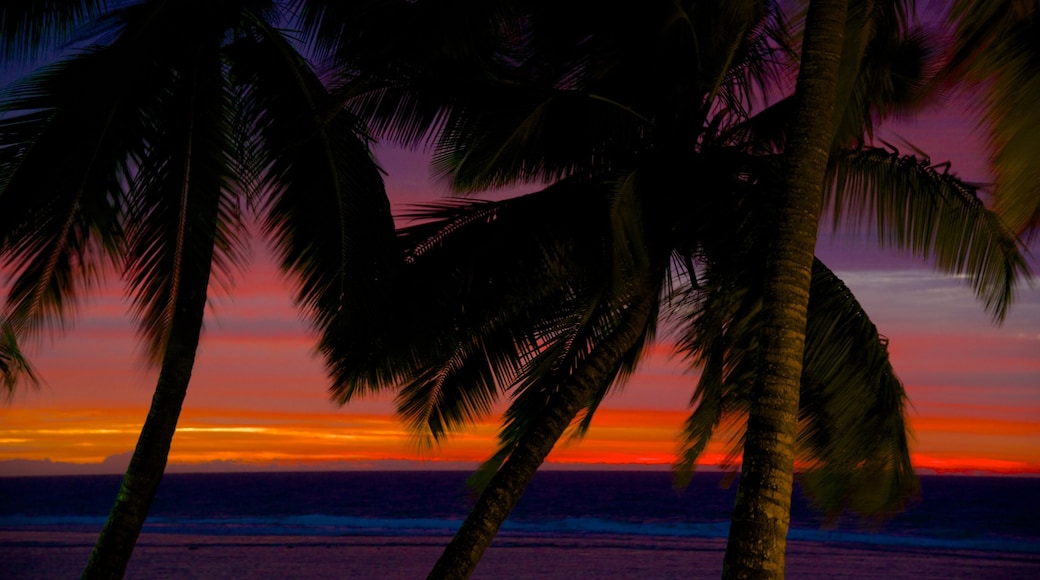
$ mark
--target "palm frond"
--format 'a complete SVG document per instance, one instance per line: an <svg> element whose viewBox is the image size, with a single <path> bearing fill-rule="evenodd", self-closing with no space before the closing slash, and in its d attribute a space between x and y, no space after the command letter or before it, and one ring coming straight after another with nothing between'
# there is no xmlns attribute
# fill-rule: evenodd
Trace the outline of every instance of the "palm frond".
<svg viewBox="0 0 1040 580"><path fill-rule="evenodd" d="M0 7L0 60L29 59L47 50L52 49L70 39L80 26L104 13L108 3L104 0L6 0Z"/></svg>
<svg viewBox="0 0 1040 580"><path fill-rule="evenodd" d="M592 290L590 294L577 293L556 322L544 345L525 367L514 391L512 402L504 414L498 449L466 482L469 486L479 492L526 437L550 417L562 417L572 423L597 400L597 394L605 392L615 383L627 376L626 368L632 368L653 338L658 311L660 287L657 279L640 285L637 280L625 289L612 288L609 295Z"/></svg>
<svg viewBox="0 0 1040 580"><path fill-rule="evenodd" d="M467 82L466 78L448 79L438 74L430 74L425 68L415 71L386 73L395 76L399 74L409 79L407 83L396 81L354 81L343 91L348 93L349 106L360 118L365 120L373 134L390 142L406 147L429 147L431 141L446 124L453 108L459 106L454 89ZM453 67L449 73L458 74L458 69ZM467 85L474 92L480 89ZM449 91L445 91L445 86L454 87Z"/></svg>
<svg viewBox="0 0 1040 580"><path fill-rule="evenodd" d="M5 145L0 151L0 252L14 279L7 300L8 321L22 332L38 330L41 324L60 324L83 286L89 287L122 249L123 232L118 219L135 158L141 157L145 146L140 139L146 125L137 112L144 102L145 85L124 75L124 70L141 68L140 47L123 43L90 51L48 67L8 88L0 107L7 115L0 119L0 139Z"/></svg>
<svg viewBox="0 0 1040 580"><path fill-rule="evenodd" d="M259 138L257 153L260 204L264 230L279 251L282 268L296 276L298 282L297 299L318 331L324 331L337 319L362 318L377 310L394 266L402 258L395 240L390 208L379 169L369 150L369 142L358 120L333 99L308 64L279 31L259 23L254 37L241 39L233 70L254 88L251 105Z"/></svg>
<svg viewBox="0 0 1040 580"><path fill-rule="evenodd" d="M756 325L761 305L754 273L756 269L754 261L745 258L738 261L750 271L728 271L732 264L706 263L696 286L685 287L674 299L677 305L672 315L679 316L683 332L676 347L692 365L701 369L701 374L691 400L692 413L687 419L680 434L676 463L674 469L676 487L681 489L688 485L695 470L697 461L709 443L720 431L736 433L738 438L731 442L729 454L723 465L733 465L742 447L740 440L751 400L750 384L757 369L758 329Z"/></svg>
<svg viewBox="0 0 1040 580"><path fill-rule="evenodd" d="M742 42L737 45L729 66L721 71L722 79L717 92L718 105L708 102L732 117L730 125L743 121L755 108L754 98L777 93L790 84L793 71L792 63L796 61L795 54L792 49L788 22L779 4L767 3L756 9L756 16L751 22Z"/></svg>
<svg viewBox="0 0 1040 580"><path fill-rule="evenodd" d="M971 88L981 88L985 97L977 103L984 120L984 128L989 133L988 152L996 179L995 193L997 210L1006 220L1012 230L1019 233L1040 231L1040 170L1035 162L1040 132L1040 112L1035 105L1040 99L1040 52L1035 39L1040 31L1035 0L996 0L988 2L969 2L958 0L951 3L947 20L955 29L955 42L947 73L951 82L967 81Z"/></svg>
<svg viewBox="0 0 1040 580"><path fill-rule="evenodd" d="M38 387L40 383L38 376L30 363L20 350L17 339L17 333L6 321L0 320L0 389L4 390L9 398L13 397L16 387L21 383L28 383L29 386Z"/></svg>
<svg viewBox="0 0 1040 580"><path fill-rule="evenodd" d="M348 31L349 24L364 14L364 8L370 10L381 4L391 4L383 2L345 2L322 0L291 0L288 4L289 9L299 23L304 35L301 40L314 47L317 55L323 58L333 54L344 40L344 36Z"/></svg>
<svg viewBox="0 0 1040 580"><path fill-rule="evenodd" d="M520 342L513 327L497 328L492 326L458 337L445 337L446 347L455 346L454 350L434 362L438 364L425 367L413 378L402 384L395 401L398 414L419 438L421 442L437 443L447 435L490 414L501 389L510 384L534 346Z"/></svg>
<svg viewBox="0 0 1040 580"><path fill-rule="evenodd" d="M490 413L498 388L492 368L478 357L473 356L475 349L460 343L455 355L446 357L445 364L427 370L401 388L396 398L397 413L421 438L428 435L435 442L460 425L471 422Z"/></svg>
<svg viewBox="0 0 1040 580"><path fill-rule="evenodd" d="M502 417L503 424L498 435L498 447L493 455L481 465L467 481L467 485L479 493L487 484L533 426L537 425L548 408L554 405L560 405L563 398L574 395L563 390L580 388L572 382L576 377L571 374L581 369L582 359L592 354L586 349L593 348L592 339L597 330L593 319L600 302L599 297L592 296L586 297L572 296L549 332L541 340L544 344L523 369L513 390L512 401ZM601 376L598 384L591 386L598 391L605 391L616 377L618 367ZM579 401L578 409L587 405L589 401Z"/></svg>
<svg viewBox="0 0 1040 580"><path fill-rule="evenodd" d="M658 317L660 305L658 301L653 306L642 333L637 344L633 344L631 348L621 355L617 362L618 368L613 380L600 383L599 387L593 390L585 407L579 411L571 435L571 439L580 440L589 432L596 412L603 401L609 394L620 391L627 383L628 379L635 373L647 348L654 342L658 329Z"/></svg>
<svg viewBox="0 0 1040 580"><path fill-rule="evenodd" d="M864 148L837 152L832 157L826 205L833 211L835 224L844 220L855 226L866 224L876 230L881 244L933 260L939 270L968 277L973 289L997 321L1002 320L1011 304L1017 284L1030 275L1021 242L995 212L986 208L977 195L978 186L965 182L931 162L929 158L878 148Z"/></svg>
<svg viewBox="0 0 1040 580"><path fill-rule="evenodd" d="M587 177L608 175L636 153L643 132L647 129L646 122L638 113L617 102L599 95L564 91L526 91L510 90L501 92L493 102L492 110L479 112L462 119L456 119L447 127L436 145L433 161L435 171L440 175L451 176L453 186L460 191L471 191L528 182L553 182L571 175Z"/></svg>
<svg viewBox="0 0 1040 580"><path fill-rule="evenodd" d="M905 410L906 394L890 363L887 350L887 339L881 336L853 295L837 276L817 260L814 265L810 297L801 398L799 443L808 464L801 477L807 491L817 504L827 512L836 513L844 509L863 515L884 515L901 511L917 491L917 481L910 461Z"/></svg>
<svg viewBox="0 0 1040 580"><path fill-rule="evenodd" d="M810 495L819 506L835 515L845 509L861 515L882 515L899 510L916 492L916 480L910 463L904 409L907 396L888 359L887 345L847 287L818 260L814 263L806 333L806 346L801 385L798 459L806 464L801 476ZM676 486L687 485L700 455L718 431L731 431L729 462L739 457L745 425L744 421L752 396L750 386L757 371L757 315L762 296L752 286L744 289L721 283L726 277L702 281L705 290L687 293L685 311L693 313L679 349L703 370L692 403L694 409L683 428L676 467Z"/></svg>
<svg viewBox="0 0 1040 580"><path fill-rule="evenodd" d="M672 280L671 264L674 240L668 228L659 228L656 212L661 211L652 201L656 188L661 187L660 174L645 180L638 170L619 178L610 213L609 245L611 249L608 275L605 292L609 295L620 292L632 285L634 280L654 280L659 290ZM592 393L572 434L573 438L581 438L586 434L601 402L612 390L619 389L636 369L643 351L640 347L631 349L625 357L617 362L619 366L615 380L601 384L601 388ZM643 332L642 343L652 342L657 331L659 301L653 304L652 313ZM680 180L665 178L670 187L681 187ZM677 210L669 219L682 220Z"/></svg>
<svg viewBox="0 0 1040 580"><path fill-rule="evenodd" d="M872 139L875 130L884 120L904 118L923 108L931 97L930 84L938 73L939 61L936 47L939 43L936 34L921 27L906 31L880 29L875 25L871 36L858 60L859 67L838 102L842 104L835 131L834 143L837 148Z"/></svg>
<svg viewBox="0 0 1040 580"><path fill-rule="evenodd" d="M928 83L938 70L933 48L936 44L936 38L925 30L912 24L913 3L905 0L892 0L880 2L850 4L839 73L837 107L835 113L835 147L848 146L870 136L881 120L894 113L904 113L920 106L928 95L927 91Z"/></svg>
<svg viewBox="0 0 1040 580"><path fill-rule="evenodd" d="M615 275L624 278L633 272L646 270L649 266L651 249L649 239L651 232L647 231L648 221L642 202L647 196L649 187L642 178L641 172L637 170L619 178L617 190L611 206L610 219L611 245Z"/></svg>
<svg viewBox="0 0 1040 580"><path fill-rule="evenodd" d="M340 403L375 389L399 386L398 409L419 437L431 436L434 441L487 411L498 390L512 383L522 365L530 358L572 287L592 275L603 260L603 233L595 233L595 223L602 227L609 204L609 188L589 183L562 183L540 192L496 202L452 200L422 206L409 215L419 223L400 232L408 257L405 267L395 274L395 284L386 290L392 313L371 327L343 327L327 336L323 346L335 361L333 395Z"/></svg>
<svg viewBox="0 0 1040 580"><path fill-rule="evenodd" d="M638 365L644 347L652 341L657 328L660 289L667 277L670 248L660 240L660 232L649 232L644 224L645 216L635 195L638 187L630 175L620 183L611 206L609 232L609 263L601 277L589 279L585 286L574 285L575 292L560 304L562 308L551 319L552 325L538 333L542 348L524 369L520 380L515 387L514 401L506 413L500 439L503 449L515 445L528 429L528 418L538 416L549 402L561 395L559 389L574 380L589 358L597 359L605 342L609 345L612 330L630 322L630 311L647 314L635 340L611 362L609 375L602 375L586 394L574 423L572 438L581 438L587 433L599 405L609 392L621 387Z"/></svg>
<svg viewBox="0 0 1040 580"><path fill-rule="evenodd" d="M145 157L138 159L126 219L128 245L125 274L134 302L136 314L153 362L162 360L182 295L196 290L185 286L187 279L209 279L212 270L225 277L239 260L236 236L242 229L235 193L236 184L230 173L232 147L228 138L234 116L226 90L221 49L225 25L218 19L172 9L165 13L166 25L180 24L182 30L192 31L193 42L163 53L142 73L155 75L151 87L159 96L144 109L147 121L142 137L148 148Z"/></svg>
<svg viewBox="0 0 1040 580"><path fill-rule="evenodd" d="M845 147L868 140L884 120L905 117L923 108L931 96L932 82L940 71L940 61L936 48L940 43L936 33L929 29L912 24L908 16L908 6L901 0L890 2L878 2L854 5L850 11L839 82L834 140L834 147ZM785 96L776 100L744 122L738 125L734 134L752 141L767 150L780 150L784 141L787 119L790 113L791 97ZM788 91L790 86L779 87Z"/></svg>
<svg viewBox="0 0 1040 580"><path fill-rule="evenodd" d="M362 21L366 28L363 35L354 35L338 50L338 57L345 65L343 93L352 109L366 122L375 135L408 147L429 146L449 123L450 118L486 107L507 93L518 88L515 77L522 68L521 60L513 54L525 28L519 16L520 6L510 2L463 2L448 3L387 3L378 19L369 14ZM348 21L347 29L353 30L357 27ZM435 28L428 25L431 21L440 22Z"/></svg>
<svg viewBox="0 0 1040 580"><path fill-rule="evenodd" d="M715 435L724 418L731 417L735 412L727 409L724 403L728 390L724 388L724 359L725 349L714 345L698 357L701 374L690 403L694 410L686 420L680 434L676 461L674 465L674 484L677 489L685 489L689 484L695 471L697 461Z"/></svg>
<svg viewBox="0 0 1040 580"><path fill-rule="evenodd" d="M440 174L451 177L454 187L466 191L530 181L552 181L570 175L599 177L630 172L648 153L681 148L696 140L709 111L730 123L744 113L751 88L766 81L760 76L771 67L757 65L776 49L767 38L777 32L769 22L771 13L762 2L751 1L689 7L667 2L655 3L650 7L629 3L609 12L597 11L577 23L582 33L553 35L554 26L549 26L548 40L535 29L536 40L550 46L522 63L529 73L514 84L503 82L499 93L489 93L460 119L452 116L435 148L434 167ZM745 34L734 34L719 22L736 23ZM572 55L576 52L586 55L584 59ZM719 29L728 31L721 40Z"/></svg>
<svg viewBox="0 0 1040 580"><path fill-rule="evenodd" d="M735 143L743 143L753 149L768 152L782 151L786 139L787 121L793 109L793 96L786 96L770 104L742 121L735 124L728 131L729 139Z"/></svg>

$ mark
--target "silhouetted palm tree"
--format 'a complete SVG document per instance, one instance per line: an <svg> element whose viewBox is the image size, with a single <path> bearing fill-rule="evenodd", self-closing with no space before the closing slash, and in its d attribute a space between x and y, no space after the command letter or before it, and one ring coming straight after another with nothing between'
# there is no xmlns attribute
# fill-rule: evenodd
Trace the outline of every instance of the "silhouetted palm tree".
<svg viewBox="0 0 1040 580"><path fill-rule="evenodd" d="M749 381L760 363L764 294L768 250L774 249L776 192L783 191L780 148L791 138L775 124L798 99L787 99L750 120L745 110L780 34L765 3L632 4L607 13L571 4L546 31L536 10L518 31L502 86L478 91L484 102L457 97L461 114L417 106L423 92L383 90L371 103L376 123L412 142L425 139L430 124L441 130L436 158L459 189L472 190L531 180L560 181L542 192L498 203L450 204L415 216L428 222L404 232L413 253L401 287L409 323L352 336L348 331L323 345L331 358L343 358L335 368L335 395L341 402L380 387L400 387L399 410L414 426L436 437L489 410L500 389L515 388L499 451L482 469L483 494L431 576L467 577L541 461L570 423L586 410L579 433L604 394L637 364L642 347L653 337L662 298L685 297L667 304L688 333L683 347L705 370L696 398L700 403L686 429L682 469L688 469L722 417L749 413L758 396ZM811 488L833 507L884 481L882 494L852 505L865 512L895 509L913 487L902 414L903 389L889 367L883 341L844 287L822 264L809 264L806 281L813 280L817 315L810 326L814 350L794 375L795 396L800 382L807 403L791 412L810 421L799 441L815 467ZM904 248L935 254L942 269L967 274L995 314L1003 313L1023 264L1014 238L979 204L973 188L915 158L875 147L833 152L827 144L820 176L831 167L837 209L864 210L900 199L899 211L881 211L878 226ZM868 135L881 114L914 104L913 91L894 90L902 76L879 66L878 46L908 32L899 18L883 12L855 14L859 21L889 17L892 21L846 48L855 57L841 70L844 101L838 130L826 142L841 145ZM926 56L910 34L901 56ZM683 314L680 304L712 304ZM769 558L784 550L770 539ZM397 336L394 329L408 328L408 339ZM788 458L793 458L795 435L792 430ZM788 487L793 463L775 473L786 472ZM744 564L763 558L750 551Z"/></svg>
<svg viewBox="0 0 1040 580"><path fill-rule="evenodd" d="M824 179L835 131L835 115L847 14L847 0L811 0L808 8L798 80L793 99L793 112L783 150L783 184L769 201L776 216L769 235L770 249L767 254L756 366L744 440L741 473L723 566L723 578L784 578L786 538L788 530L799 422L799 402L813 259L823 200Z"/></svg>
<svg viewBox="0 0 1040 580"><path fill-rule="evenodd" d="M256 211L264 233L278 248L283 268L296 275L298 301L320 333L334 322L365 316L367 307L380 303L376 286L396 254L392 222L379 168L374 164L362 125L334 98L284 27L294 21L286 3L256 0L192 0L168 2L146 0L135 2L10 2L0 8L5 54L13 58L31 55L34 45L64 38L81 23L85 28L79 49L5 89L0 110L0 256L13 276L5 311L5 338L28 336L64 321L76 300L106 271L118 267L125 277L152 361L160 368L153 402L114 506L83 576L121 577L162 475L191 373L211 280L227 280L246 243L244 215ZM338 3L309 2L306 13L311 17ZM316 32L314 53L321 56L323 34Z"/></svg>
<svg viewBox="0 0 1040 580"><path fill-rule="evenodd" d="M787 529L792 465L798 422L799 364L811 354L801 343L810 336L805 329L805 309L810 293L811 257L827 184L828 144L840 143L845 127L840 121L846 96L841 71L872 64L868 54L849 49L878 28L878 19L899 22L914 12L914 2L869 3L823 0L810 1L801 64L785 150L785 183L777 210L777 229L767 282L767 298L762 307L767 331L762 333L762 362L755 383L757 404L751 408L742 464L742 474L724 566L723 577L784 577L783 553ZM1006 190L998 198L998 209L1011 228L990 212L982 221L955 216L943 227L918 230L901 241L916 253L932 244L949 248L936 262L941 269L972 271L978 293L981 279L999 280L998 270L1012 264L1017 277L1029 276L1023 258L1002 265L968 257L961 251L981 227L1000 233L991 249L1009 256L1019 248L1015 233L1036 220L1036 176L1023 169L1024 145L1035 140L1036 131L1012 129L1010 125L1037 119L1034 111L1025 112L1022 94L1037 93L1035 85L999 86L995 110L998 188ZM992 4L962 3L953 10L962 16L953 69L965 64L966 51L980 49L993 59L1010 51L1019 53L1014 65L997 68L1001 83L1029 79L1023 57L1032 20L1021 16L1012 36L999 38L994 20L1006 25L1008 8L1016 3L1008 2L995 9ZM1003 319L1014 289L1009 269L991 291L981 293L997 321ZM940 210L924 208L913 212L896 201L879 207L889 220L911 221ZM994 75L993 62L980 59L974 73L980 76ZM1019 108L1025 115L1012 121L1003 115ZM910 161L928 166L929 161L910 156ZM885 163L891 168L898 156L892 155ZM983 205L976 199L968 205ZM1005 13L993 20L993 13Z"/></svg>

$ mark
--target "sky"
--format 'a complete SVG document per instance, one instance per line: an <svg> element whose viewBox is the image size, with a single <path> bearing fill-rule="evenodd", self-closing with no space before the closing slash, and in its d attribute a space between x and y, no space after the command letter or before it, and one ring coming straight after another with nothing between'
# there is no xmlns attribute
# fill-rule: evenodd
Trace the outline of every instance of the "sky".
<svg viewBox="0 0 1040 580"><path fill-rule="evenodd" d="M491 416L435 448L422 448L393 415L392 393L360 400L342 407L329 401L322 364L314 349L315 340L293 305L291 288L261 243L253 244L252 262L231 290L212 296L197 362L170 455L170 471L469 468L491 455L499 418ZM1040 286L1023 286L1003 326L995 326L964 281L933 271L920 259L878 250L876 244L858 235L823 233L817 253L850 287L889 342L892 361L909 394L912 462L922 471L1040 475ZM146 366L119 280L114 278L85 302L65 334L44 341L29 353L46 384L37 390L20 389L11 400L0 404L0 475L122 472L149 407L157 373ZM605 401L585 439L556 446L547 467L667 468L674 459L675 442L698 376L671 355L671 346L662 339L622 391ZM933 160L953 160L953 170L968 180L984 182L988 174L967 111L955 103L889 130L888 138L904 138L930 153ZM424 154L383 148L376 153L387 173L387 187L396 211L446 193L428 179ZM725 438L710 445L702 459L705 465L716 464L728 448ZM1035 271L1040 245L1033 243Z"/></svg>

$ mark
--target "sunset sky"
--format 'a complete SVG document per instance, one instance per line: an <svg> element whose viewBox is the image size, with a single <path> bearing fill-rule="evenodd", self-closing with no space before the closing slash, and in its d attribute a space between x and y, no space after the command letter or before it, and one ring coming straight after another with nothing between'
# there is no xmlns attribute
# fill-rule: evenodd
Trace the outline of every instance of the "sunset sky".
<svg viewBox="0 0 1040 580"><path fill-rule="evenodd" d="M420 460L419 468L455 467L484 460L493 449L498 418L492 417L435 449L422 450L392 415L391 395L359 401L342 408L328 401L322 364L292 302L291 286L282 279L264 246L255 244L252 263L230 291L213 296L192 382L170 456L172 470L251 468L353 468L406 466L400 460ZM920 260L877 250L858 236L823 235L818 253L854 291L890 344L892 360L910 395L914 465L925 470L1040 474L1040 287L1024 287L1004 324L997 328L964 282L931 270ZM147 411L157 374L145 366L118 279L112 277L111 284L89 298L66 333L29 351L46 384L38 391L22 390L0 407L0 474L122 471ZM548 459L555 465L600 463L669 465L677 437L697 376L670 357L670 345L661 341L622 393L606 400L589 435L580 443L560 446ZM953 159L955 172L969 180L985 181L986 173L966 111L954 105L897 128L888 137L902 136L930 153L933 160ZM437 197L444 190L429 183L422 154L383 149L378 156L389 174L387 186L396 208ZM706 452L706 463L716 462L726 446L724 439Z"/></svg>

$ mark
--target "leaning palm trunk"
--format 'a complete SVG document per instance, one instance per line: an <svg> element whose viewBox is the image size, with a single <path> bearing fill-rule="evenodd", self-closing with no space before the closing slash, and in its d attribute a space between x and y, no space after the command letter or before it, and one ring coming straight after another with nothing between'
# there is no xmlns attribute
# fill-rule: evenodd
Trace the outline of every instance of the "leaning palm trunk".
<svg viewBox="0 0 1040 580"><path fill-rule="evenodd" d="M82 577L106 579L122 577L165 470L168 455L190 379L199 342L216 248L224 233L221 228L224 144L219 120L226 104L221 84L219 50L203 54L192 53L178 90L168 105L184 127L167 135L158 151L165 154L165 160L155 165L145 164L138 180L139 196L150 203L129 208L133 244L128 255L130 277L145 298L139 302L144 330L153 337L153 354L161 363L158 380L151 406L112 509Z"/></svg>
<svg viewBox="0 0 1040 580"><path fill-rule="evenodd" d="M82 578L110 579L122 577L163 475L171 445L188 385L200 336L208 282L210 259L200 264L189 287L194 287L178 300L178 305L151 406L113 507L96 544Z"/></svg>
<svg viewBox="0 0 1040 580"><path fill-rule="evenodd" d="M776 199L776 225L768 268L762 314L761 360L748 421L740 482L724 561L723 578L784 578L785 555L793 482L794 456L798 422L799 390L804 350L807 306L817 231L822 202L822 189L833 129L832 122L847 6L846 0L812 0L807 17L801 65L795 93L796 108L785 151L785 184Z"/></svg>
<svg viewBox="0 0 1040 580"><path fill-rule="evenodd" d="M558 392L558 396L551 397L539 417L532 418L531 425L520 438L506 460L481 493L474 507L428 576L432 579L465 579L471 575L484 552L518 501L541 464L579 412L602 386L614 378L625 355L642 340L655 304L656 294L648 293L631 306L619 327L588 356Z"/></svg>
<svg viewBox="0 0 1040 580"><path fill-rule="evenodd" d="M429 574L428 579L468 579L499 529L519 500L536 471L596 388L599 381L611 371L607 353L601 357L595 357L558 396L551 399L538 423L526 433L480 495L474 507Z"/></svg>
<svg viewBox="0 0 1040 580"><path fill-rule="evenodd" d="M93 287L96 272L120 263L152 361L160 372L151 408L114 506L84 575L89 578L122 576L162 476L194 362L211 271L218 276L238 264L245 231L240 217L247 206L258 210L264 230L279 251L283 268L298 275L298 301L320 332L329 329L344 304L371 304L368 289L396 256L392 220L381 177L357 119L333 98L298 50L330 57L339 38L354 35L328 22L347 23L352 8L324 18L323 2L291 12L287 1L116 1L0 2L0 61L13 49L41 55L67 42L75 54L42 68L0 93L0 260L13 267L11 287L0 315L0 389L6 394L19 376L32 381L31 367L17 349L17 342L63 320L78 293ZM291 41L275 23L307 29L305 47ZM376 18L350 30L381 29Z"/></svg>

